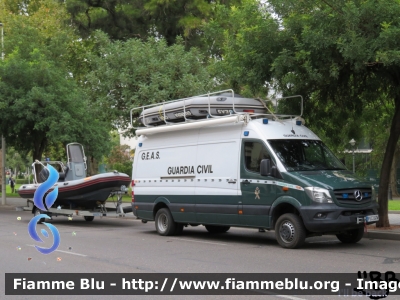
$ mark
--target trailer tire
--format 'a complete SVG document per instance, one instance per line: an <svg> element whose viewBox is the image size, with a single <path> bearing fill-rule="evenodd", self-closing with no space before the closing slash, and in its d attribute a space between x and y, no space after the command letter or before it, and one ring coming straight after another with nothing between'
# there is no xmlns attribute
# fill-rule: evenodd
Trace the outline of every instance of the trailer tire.
<svg viewBox="0 0 400 300"><path fill-rule="evenodd" d="M362 227L360 228L351 230L347 230L346 232L338 234L336 234L337 238L343 243L349 244L354 243L356 243L361 240L364 234L364 228Z"/></svg>
<svg viewBox="0 0 400 300"><path fill-rule="evenodd" d="M170 209L164 208L162 208L157 211L155 218L155 226L158 233L163 236L171 236L175 234L176 232L177 224L173 219L172 215L169 210Z"/></svg>
<svg viewBox="0 0 400 300"><path fill-rule="evenodd" d="M33 213L35 217L43 213L36 207L35 206ZM45 222L45 218L41 218L38 223L42 223Z"/></svg>
<svg viewBox="0 0 400 300"><path fill-rule="evenodd" d="M292 249L302 247L306 237L306 231L303 223L300 217L291 213L287 213L280 216L276 222L275 231L276 238L281 247Z"/></svg>
<svg viewBox="0 0 400 300"><path fill-rule="evenodd" d="M94 216L84 216L85 221L86 221L90 222L94 220Z"/></svg>
<svg viewBox="0 0 400 300"><path fill-rule="evenodd" d="M226 232L230 229L230 226L219 226L209 225L205 225L206 230L210 233L213 234L225 233Z"/></svg>

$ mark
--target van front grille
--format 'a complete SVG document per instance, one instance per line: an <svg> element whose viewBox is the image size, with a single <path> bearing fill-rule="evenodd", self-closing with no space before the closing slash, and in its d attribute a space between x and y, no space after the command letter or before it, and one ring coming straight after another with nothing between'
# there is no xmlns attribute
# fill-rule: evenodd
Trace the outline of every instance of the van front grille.
<svg viewBox="0 0 400 300"><path fill-rule="evenodd" d="M370 188L358 188L354 189L346 189L334 190L334 192L335 196L339 203L344 204L353 204L359 205L367 203L371 201L372 197L372 189Z"/></svg>

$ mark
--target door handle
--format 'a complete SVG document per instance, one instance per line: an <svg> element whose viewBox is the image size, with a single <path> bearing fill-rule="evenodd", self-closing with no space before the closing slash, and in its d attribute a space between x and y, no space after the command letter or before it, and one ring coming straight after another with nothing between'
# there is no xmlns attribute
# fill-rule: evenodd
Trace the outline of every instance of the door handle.
<svg viewBox="0 0 400 300"><path fill-rule="evenodd" d="M246 180L242 181L242 183L248 185L246 184L250 184L250 181Z"/></svg>

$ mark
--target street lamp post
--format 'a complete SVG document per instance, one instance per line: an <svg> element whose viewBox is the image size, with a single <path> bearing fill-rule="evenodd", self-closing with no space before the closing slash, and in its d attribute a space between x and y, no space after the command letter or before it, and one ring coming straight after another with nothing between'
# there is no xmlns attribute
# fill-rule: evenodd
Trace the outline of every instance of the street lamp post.
<svg viewBox="0 0 400 300"><path fill-rule="evenodd" d="M352 147L352 151L353 163L353 173L355 173L355 152L354 147L356 143L357 142L353 139L352 138L349 142Z"/></svg>
<svg viewBox="0 0 400 300"><path fill-rule="evenodd" d="M2 143L2 170L0 170L2 173L2 205L6 205L6 145L4 136L2 134L2 139L1 137ZM1 35L1 58L3 62L4 60L4 40L3 36L4 34L3 29L3 25L4 24L0 23Z"/></svg>

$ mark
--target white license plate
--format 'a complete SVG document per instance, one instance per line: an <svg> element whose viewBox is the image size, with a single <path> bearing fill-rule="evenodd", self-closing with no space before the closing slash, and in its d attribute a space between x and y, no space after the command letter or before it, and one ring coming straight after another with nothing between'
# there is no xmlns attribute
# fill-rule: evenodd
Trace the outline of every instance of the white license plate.
<svg viewBox="0 0 400 300"><path fill-rule="evenodd" d="M365 217L365 221L368 222L380 221L379 220L379 216L377 215L369 215Z"/></svg>

